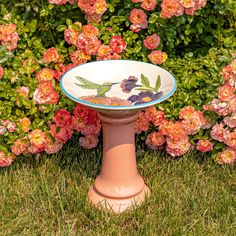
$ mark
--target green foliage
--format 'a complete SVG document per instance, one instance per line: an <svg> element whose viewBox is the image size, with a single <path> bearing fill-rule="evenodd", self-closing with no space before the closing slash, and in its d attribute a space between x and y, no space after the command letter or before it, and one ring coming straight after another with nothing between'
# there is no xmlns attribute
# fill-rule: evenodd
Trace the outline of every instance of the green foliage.
<svg viewBox="0 0 236 236"><path fill-rule="evenodd" d="M130 11L135 7L139 7L139 4L135 4L128 0L107 1L109 10L103 15L100 25L96 25L99 29L99 37L104 44L108 44L113 35L121 35L127 43L127 48L122 54L122 58L147 62L150 51L143 46L143 40L149 35L156 33L162 38L159 48L167 53L169 58L163 66L168 70L173 73L177 80L178 84L177 92L169 100L157 105L159 109L164 110L168 118L176 119L181 108L187 105L191 105L198 109L212 100L216 94L217 88L222 82L222 78L218 75L221 69L230 59L230 53L236 48L235 35L235 21L236 13L233 1L227 0L208 0L205 8L196 12L193 17L186 15L165 19L160 18L160 0L155 10L147 13L149 23L148 28L137 33L132 32L129 28L131 23L128 19ZM19 0L13 1L2 0L0 4L0 24L13 23L17 25L17 31L20 38L17 49L13 52L7 50L0 45L0 63L5 69L4 77L0 82L0 120L8 119L17 124L22 117L29 117L32 122L32 129L48 130L47 124L59 108L72 111L74 102L67 98L60 92L60 102L56 105L36 105L32 99L33 93L38 85L36 77L36 73L43 68L47 67L54 68L55 64L47 65L43 62L43 53L50 47L56 47L58 51L65 59L65 65L70 64L69 53L76 50L65 42L63 31L69 26L76 28L76 22L86 23L84 16L76 4L72 5L68 4L61 6L49 4L47 0L27 0L23 1ZM15 140L23 135L19 128L14 134L7 132L1 139L1 144L9 150ZM27 86L29 90L29 98L20 97L16 91L23 86ZM203 132L199 137L206 138L208 134ZM160 85L158 81L154 90L158 91ZM25 67L21 63L27 59L28 63ZM217 120L212 114L207 114L211 119ZM150 87L148 82L143 78L146 87ZM59 85L56 83L56 90L60 91Z"/></svg>

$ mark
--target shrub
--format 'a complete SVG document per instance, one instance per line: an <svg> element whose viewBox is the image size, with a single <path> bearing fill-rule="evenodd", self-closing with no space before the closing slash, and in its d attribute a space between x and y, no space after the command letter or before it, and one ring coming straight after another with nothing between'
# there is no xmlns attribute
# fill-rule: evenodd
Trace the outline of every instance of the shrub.
<svg viewBox="0 0 236 236"><path fill-rule="evenodd" d="M89 7L82 1L59 1L55 0L29 1L17 1L11 2L3 0L0 5L0 79L0 152L0 166L10 165L15 155L27 155L40 153L44 151L51 153L57 152L71 137L74 132L80 132L79 144L85 148L92 148L97 145L101 124L95 112L75 103L64 96L60 90L58 82L64 72L73 67L91 60L117 59L121 58L161 64L176 76L179 88L173 97L157 106L141 113L135 125L139 144L143 144L145 139L148 146L155 149L161 149L163 145L162 141L167 142L167 152L173 156L178 156L184 154L196 144L197 150L204 151L212 151L212 143L215 144L212 157L216 157L218 152L224 150L217 157L220 163L227 162L234 162L235 155L234 144L227 139L210 142L206 140L213 136L208 129L211 125L223 120L216 107L221 105L219 98L217 106L209 105L217 93L217 89L224 80L219 73L223 67L232 60L231 54L236 45L233 43L234 31L234 7L231 1L208 1L206 7L204 1L193 1L191 7L184 1L177 1L178 6L170 11L165 7L169 4L175 5L172 0L157 1L141 1L109 1L97 0ZM189 108L191 112L191 119L180 117L180 121L176 121L179 117L179 112L185 113ZM224 122L231 125L233 118L228 117ZM171 127L175 127L179 134L170 132ZM204 115L200 112L205 104L209 104L205 108ZM233 127L229 131L231 139L233 138ZM224 151L227 145L232 149ZM191 127L191 122L195 124L195 128ZM232 71L236 70L231 64Z"/></svg>

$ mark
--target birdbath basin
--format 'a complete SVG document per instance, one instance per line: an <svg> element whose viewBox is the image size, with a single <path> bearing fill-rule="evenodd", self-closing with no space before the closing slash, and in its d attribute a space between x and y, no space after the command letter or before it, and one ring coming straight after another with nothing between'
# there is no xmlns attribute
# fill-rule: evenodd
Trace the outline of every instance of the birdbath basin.
<svg viewBox="0 0 236 236"><path fill-rule="evenodd" d="M139 111L163 101L172 95L176 89L176 83L175 79L169 72L162 68L151 64L137 61L125 60L109 60L92 62L80 65L73 68L64 74L60 82L61 88L65 95L76 102L84 105L99 112L99 118L101 119L103 132L103 153L101 173L96 179L88 194L89 200L98 207L110 209L116 213L120 213L128 208L141 204L150 193L150 191L137 169L135 146L134 123L138 115Z"/></svg>

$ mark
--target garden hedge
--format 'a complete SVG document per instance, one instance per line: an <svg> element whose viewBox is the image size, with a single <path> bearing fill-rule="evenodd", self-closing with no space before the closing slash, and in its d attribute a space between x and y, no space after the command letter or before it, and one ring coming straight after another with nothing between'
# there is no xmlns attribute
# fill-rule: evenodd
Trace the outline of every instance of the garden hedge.
<svg viewBox="0 0 236 236"><path fill-rule="evenodd" d="M9 1L3 0L0 4L0 129L0 166L9 166L17 155L29 155L43 153L56 153L75 133L79 138L79 144L85 148L95 148L100 140L101 125L96 113L66 98L60 90L59 81L64 72L77 65L91 61L113 59L131 59L158 64L173 73L177 80L178 88L174 96L164 102L141 113L135 125L138 145L158 150L165 149L173 157L182 155L194 149L203 152L209 152L209 155L220 163L234 163L236 159L236 116L235 95L236 67L235 54L236 42L234 37L236 10L232 0L190 0L165 0L161 1L117 0L113 1L97 0L88 1L82 0L73 0Z"/></svg>

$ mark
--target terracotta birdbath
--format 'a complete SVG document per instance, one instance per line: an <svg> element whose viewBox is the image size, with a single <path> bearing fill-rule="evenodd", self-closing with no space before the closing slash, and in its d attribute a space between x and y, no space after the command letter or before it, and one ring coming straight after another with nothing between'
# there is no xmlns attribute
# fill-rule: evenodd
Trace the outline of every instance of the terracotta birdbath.
<svg viewBox="0 0 236 236"><path fill-rule="evenodd" d="M99 116L102 122L103 136L103 155L101 172L90 189L88 195L90 201L98 207L110 209L116 213L120 213L128 208L141 204L150 193L149 189L145 184L142 176L138 173L136 161L135 145L134 124L139 112L147 107L157 104L171 96L176 91L176 82L173 76L169 72L162 68L148 63L126 60L109 60L92 62L77 66L65 73L62 78L60 84L62 91L71 99L99 112Z"/></svg>

